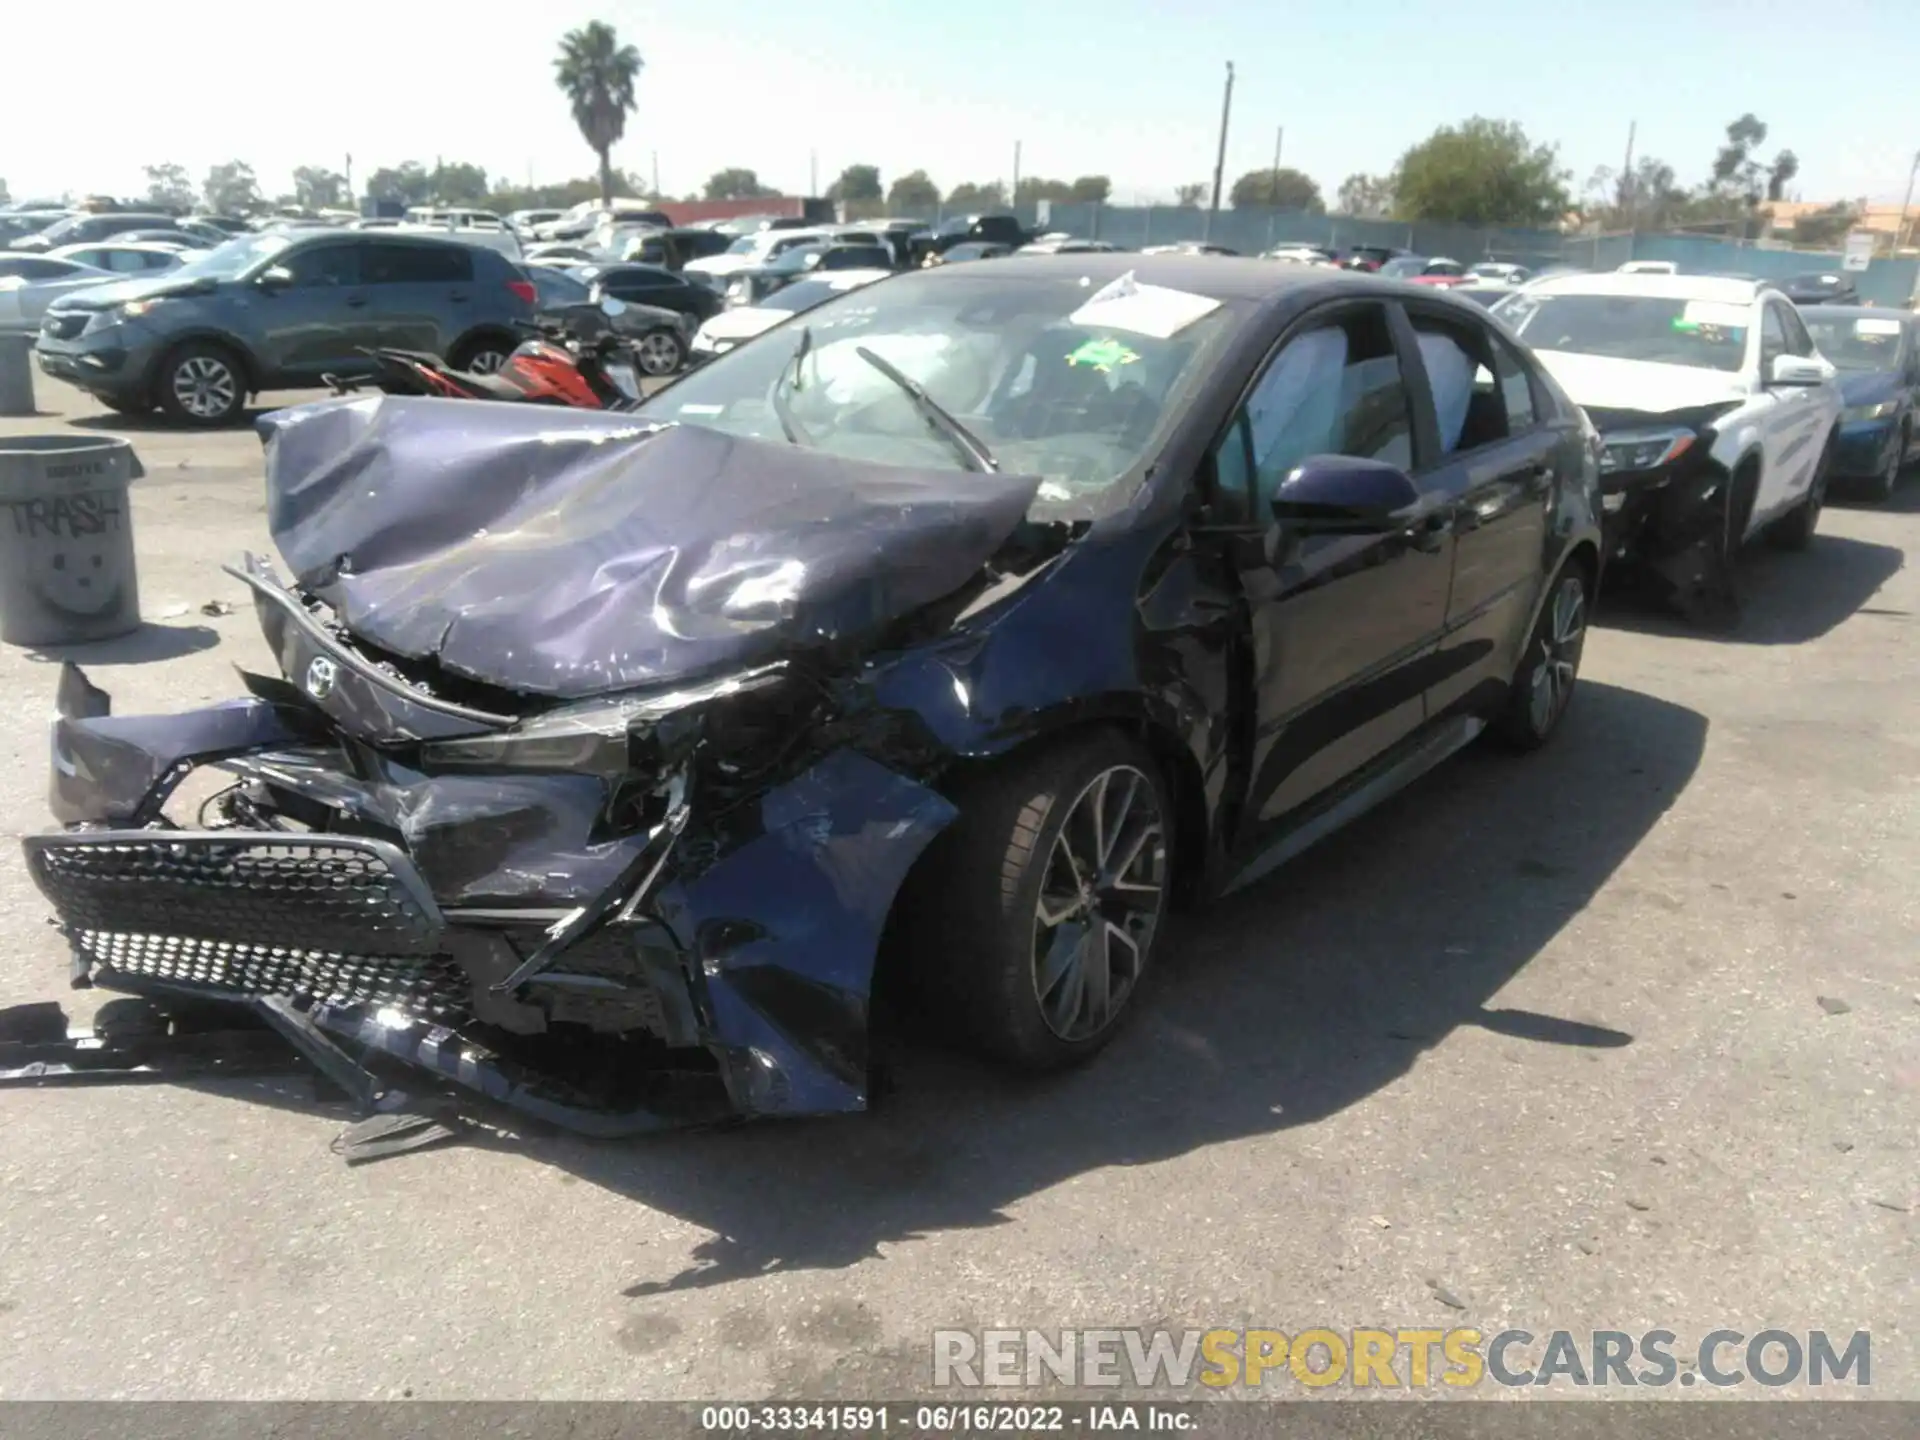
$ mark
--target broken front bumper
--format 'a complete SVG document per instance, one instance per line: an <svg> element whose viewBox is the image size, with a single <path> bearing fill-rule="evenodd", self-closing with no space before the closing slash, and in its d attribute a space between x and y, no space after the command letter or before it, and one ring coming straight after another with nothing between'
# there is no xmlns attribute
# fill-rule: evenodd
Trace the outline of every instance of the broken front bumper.
<svg viewBox="0 0 1920 1440"><path fill-rule="evenodd" d="M622 1134L713 1114L814 1114L861 1110L867 1101L869 999L880 938L896 893L924 846L956 813L942 796L853 749L835 749L714 819L694 797L630 834L607 834L604 783L569 773L425 774L369 747L319 738L326 726L296 706L250 700L169 717L111 717L105 697L69 666L54 731L53 811L71 829L23 841L29 867L72 947L75 983L239 1001L280 1000L352 1051L396 1058L493 1099L581 1131ZM186 773L208 763L304 808L309 830L248 825L192 830L172 828L160 810Z"/></svg>

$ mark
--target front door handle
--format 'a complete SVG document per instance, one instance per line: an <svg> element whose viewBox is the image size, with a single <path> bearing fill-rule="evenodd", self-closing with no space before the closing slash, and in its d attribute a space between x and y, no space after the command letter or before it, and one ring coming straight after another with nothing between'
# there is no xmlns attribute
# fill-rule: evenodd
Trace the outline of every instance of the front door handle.
<svg viewBox="0 0 1920 1440"><path fill-rule="evenodd" d="M1454 524L1454 512L1443 510L1433 513L1407 527L1402 533L1403 537L1416 549L1425 553L1437 553L1443 548L1445 537Z"/></svg>
<svg viewBox="0 0 1920 1440"><path fill-rule="evenodd" d="M366 297L362 296L356 296L345 299L344 303L347 308L364 308L368 302Z"/></svg>
<svg viewBox="0 0 1920 1440"><path fill-rule="evenodd" d="M470 300L470 296L468 292L451 292L448 298L453 302L460 303L464 303Z"/></svg>

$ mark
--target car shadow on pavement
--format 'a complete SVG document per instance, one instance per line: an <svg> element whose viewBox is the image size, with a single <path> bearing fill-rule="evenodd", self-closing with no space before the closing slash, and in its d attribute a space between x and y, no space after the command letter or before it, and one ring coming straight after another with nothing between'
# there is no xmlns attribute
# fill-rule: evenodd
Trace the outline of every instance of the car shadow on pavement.
<svg viewBox="0 0 1920 1440"><path fill-rule="evenodd" d="M223 425L208 427L189 426L176 421L157 410L134 414L110 412L70 417L65 423L82 430L135 433L164 433L188 437L198 434L238 430L250 427L262 416L287 407L277 406L249 407L233 420Z"/></svg>
<svg viewBox="0 0 1920 1440"><path fill-rule="evenodd" d="M1760 645L1797 645L1818 640L1862 609L1906 561L1903 549L1840 536L1819 534L1808 551L1786 554L1759 543L1743 550L1739 563L1740 616L1730 627L1709 627L1691 623L1670 606L1629 581L1604 589L1596 621L1604 627L1660 636Z"/></svg>
<svg viewBox="0 0 1920 1440"><path fill-rule="evenodd" d="M1581 911L1689 783L1703 751L1708 721L1698 713L1635 691L1584 681L1563 731L1544 752L1521 760L1478 746L1257 886L1171 925L1134 1024L1088 1067L1044 1080L1016 1080L961 1057L919 1047L902 1048L889 1095L865 1118L746 1126L614 1146L557 1138L525 1143L532 1156L715 1234L682 1257L635 1253L619 1286L628 1297L715 1286L772 1272L846 1268L932 1231L1007 1226L1018 1202L1093 1169L1154 1162L1328 1117L1391 1084L1460 1026L1477 1026L1523 1042L1605 1051L1633 1040L1605 1022L1603 983L1568 993L1564 1016L1489 1006L1493 996Z"/></svg>
<svg viewBox="0 0 1920 1440"><path fill-rule="evenodd" d="M145 622L136 630L116 638L80 644L32 647L26 653L31 661L58 664L70 661L81 666L135 664L172 660L213 648L220 643L220 633L212 627L198 624L180 626Z"/></svg>

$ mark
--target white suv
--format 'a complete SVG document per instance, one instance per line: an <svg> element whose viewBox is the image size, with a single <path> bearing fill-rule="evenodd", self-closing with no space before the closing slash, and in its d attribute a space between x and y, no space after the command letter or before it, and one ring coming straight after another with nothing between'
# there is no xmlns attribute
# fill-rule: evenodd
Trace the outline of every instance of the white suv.
<svg viewBox="0 0 1920 1440"><path fill-rule="evenodd" d="M1509 324L1590 418L1600 435L1602 484L1609 555L1661 563L1704 553L1723 568L1742 544L1764 529L1789 549L1809 543L1817 522L1843 406L1834 367L1821 356L1794 306L1764 282L1705 276L1615 273L1570 275L1539 281L1497 303L1492 312Z"/></svg>

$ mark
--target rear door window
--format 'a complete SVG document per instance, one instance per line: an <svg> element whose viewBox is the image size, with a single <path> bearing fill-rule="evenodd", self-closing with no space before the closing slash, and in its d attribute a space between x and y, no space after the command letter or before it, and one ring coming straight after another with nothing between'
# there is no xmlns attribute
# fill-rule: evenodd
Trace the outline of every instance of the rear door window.
<svg viewBox="0 0 1920 1440"><path fill-rule="evenodd" d="M337 242L311 247L281 258L279 265L291 274L293 286L304 288L351 286L361 283L360 246L350 242Z"/></svg>
<svg viewBox="0 0 1920 1440"><path fill-rule="evenodd" d="M469 248L458 244L409 244L386 241L375 241L366 246L363 262L365 284L445 284L470 282L473 277L473 260Z"/></svg>

